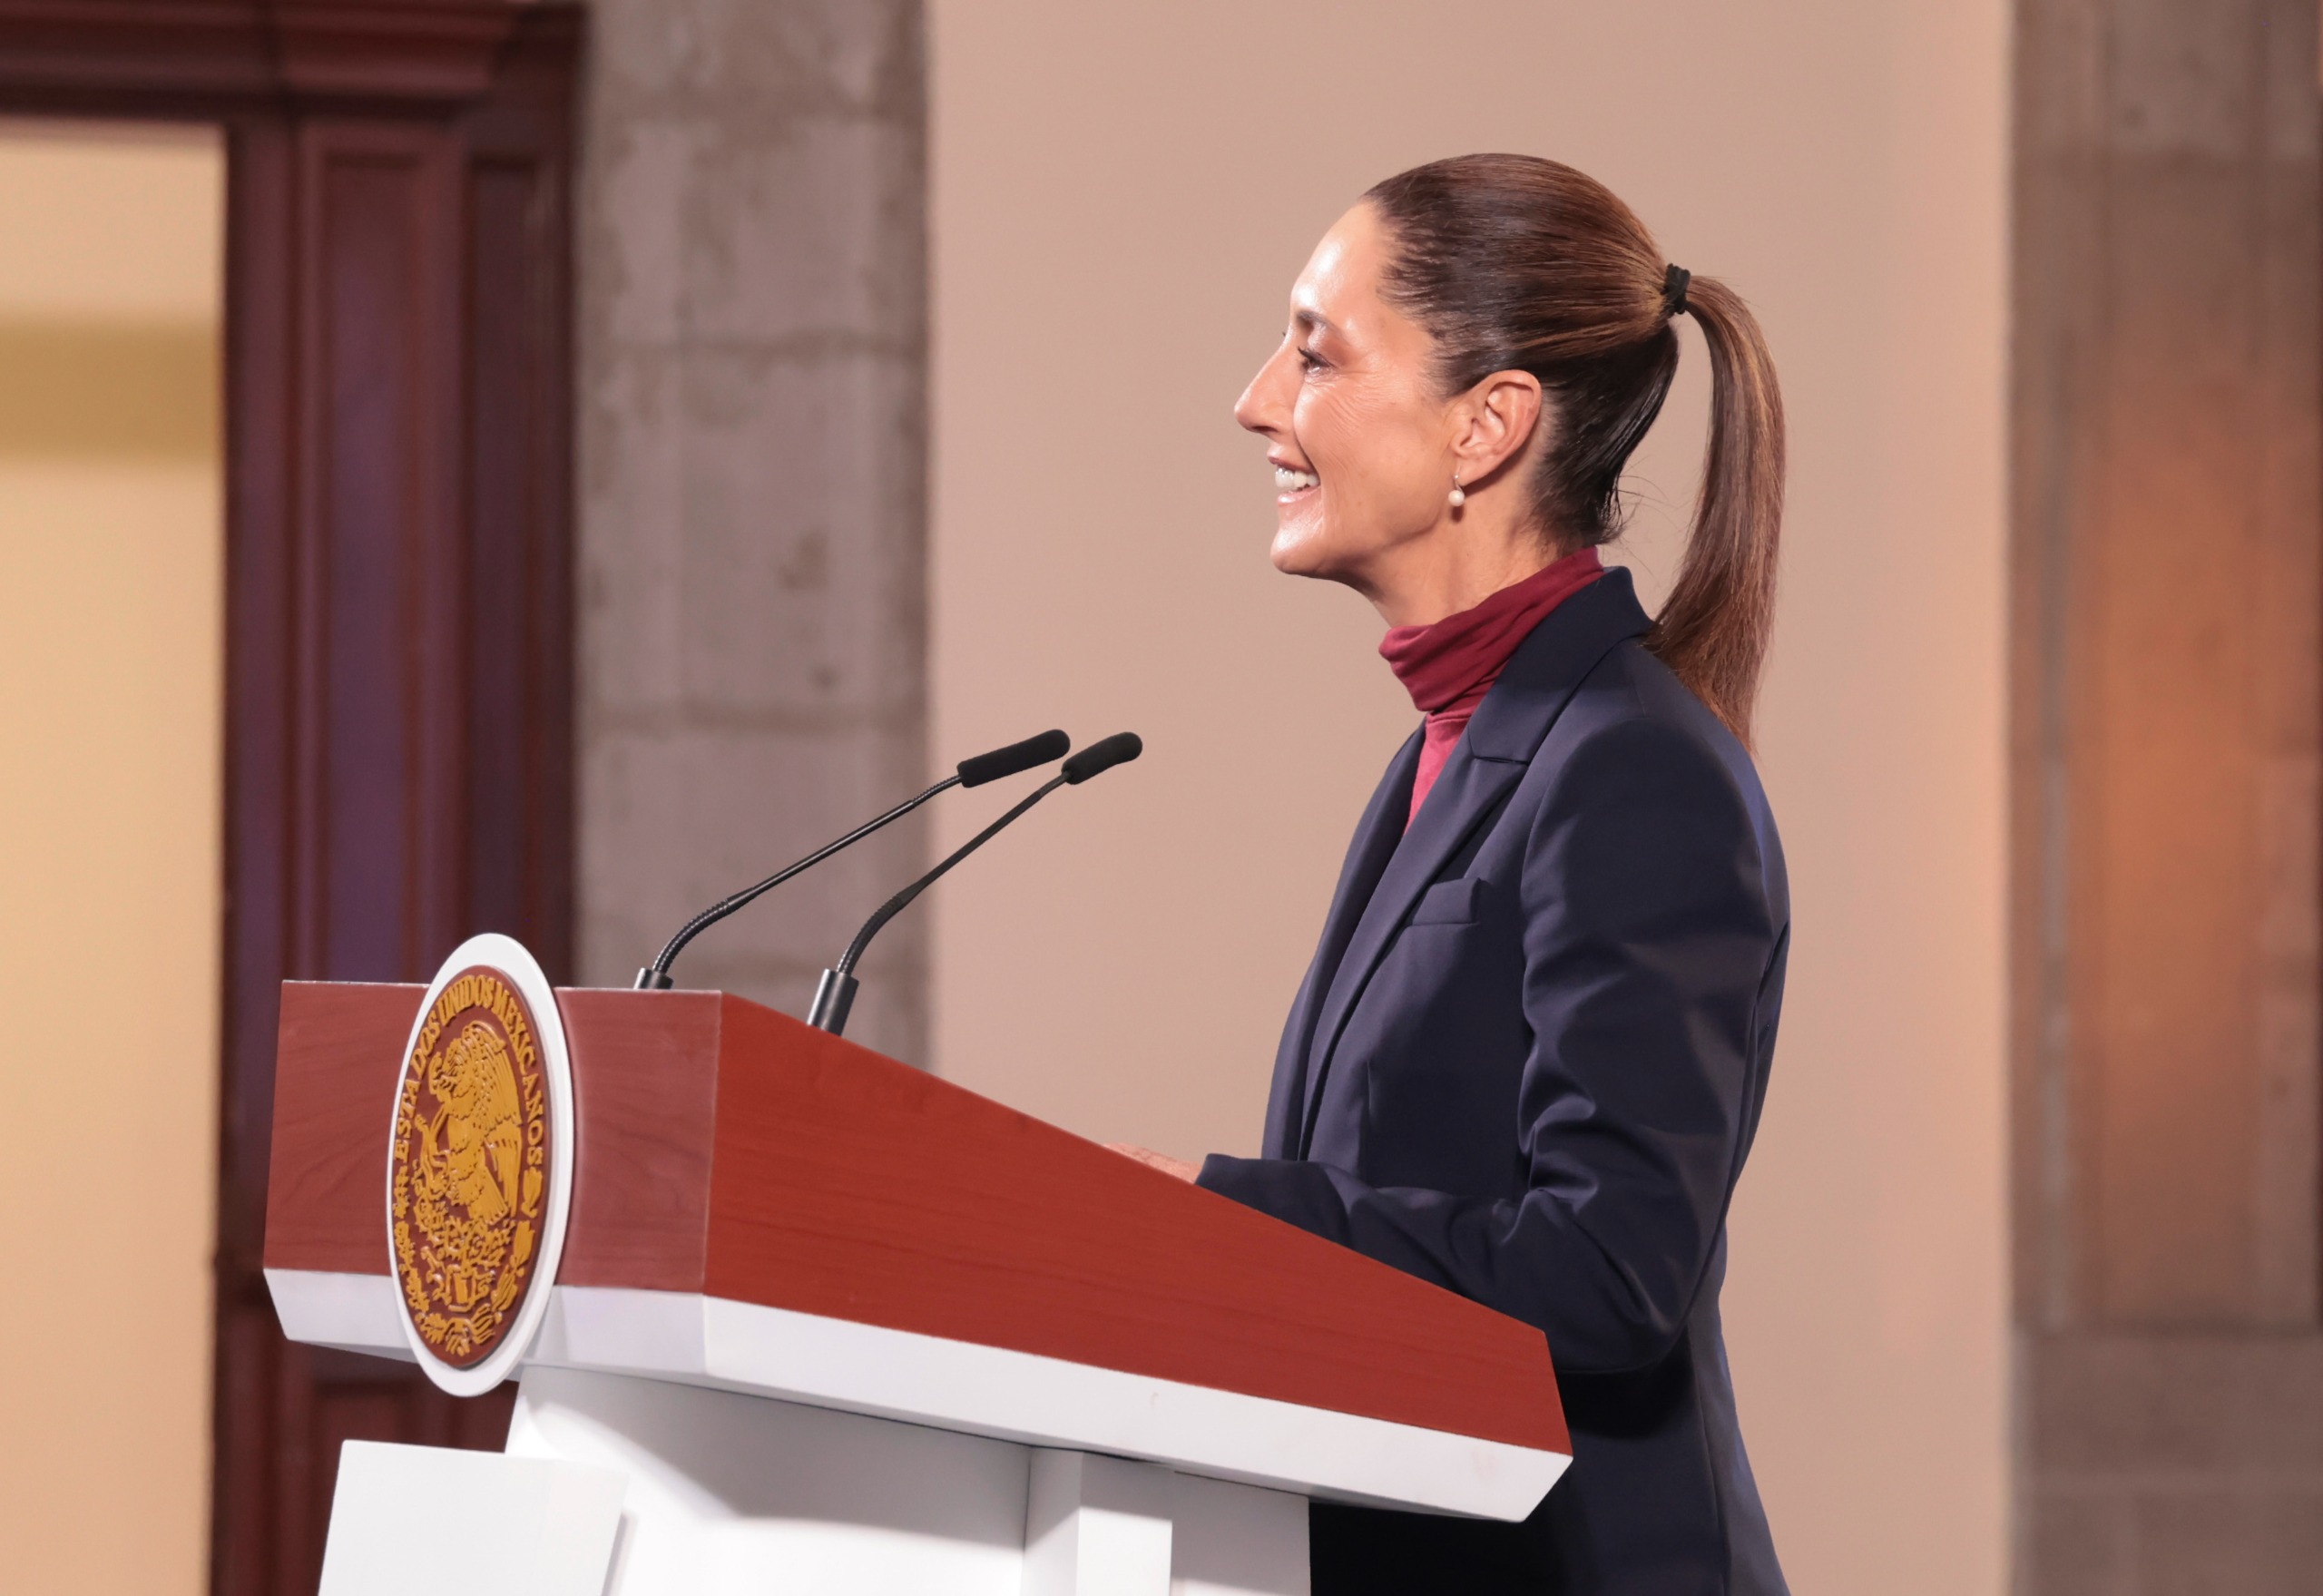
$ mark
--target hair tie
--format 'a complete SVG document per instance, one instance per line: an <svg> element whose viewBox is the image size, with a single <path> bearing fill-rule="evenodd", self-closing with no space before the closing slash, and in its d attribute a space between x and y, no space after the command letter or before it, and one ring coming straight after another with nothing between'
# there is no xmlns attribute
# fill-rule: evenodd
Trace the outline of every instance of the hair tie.
<svg viewBox="0 0 2323 1596"><path fill-rule="evenodd" d="M1665 317L1673 317L1687 309L1686 296L1691 275L1687 269L1672 264L1666 267L1663 288Z"/></svg>

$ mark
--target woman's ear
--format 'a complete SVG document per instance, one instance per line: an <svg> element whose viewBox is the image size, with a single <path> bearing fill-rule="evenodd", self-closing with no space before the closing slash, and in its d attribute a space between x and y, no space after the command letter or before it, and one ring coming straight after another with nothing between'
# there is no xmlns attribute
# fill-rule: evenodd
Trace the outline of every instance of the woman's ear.
<svg viewBox="0 0 2323 1596"><path fill-rule="evenodd" d="M1462 397L1453 448L1461 481L1474 485L1524 452L1541 423L1543 392L1538 378L1524 371L1508 370L1490 374Z"/></svg>

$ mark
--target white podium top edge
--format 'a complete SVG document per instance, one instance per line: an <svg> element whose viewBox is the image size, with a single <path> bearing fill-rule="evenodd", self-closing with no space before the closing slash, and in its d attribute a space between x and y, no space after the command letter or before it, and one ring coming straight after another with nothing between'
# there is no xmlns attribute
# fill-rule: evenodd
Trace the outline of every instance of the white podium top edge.
<svg viewBox="0 0 2323 1596"><path fill-rule="evenodd" d="M558 1286L524 1364L622 1374L744 1393L1031 1444L1143 1459L1185 1473L1346 1503L1506 1520L1529 1514L1571 1461L1563 1454L969 1343L689 1293ZM391 1279L384 1276L271 1269L265 1274L287 1336L299 1341L409 1360Z"/></svg>

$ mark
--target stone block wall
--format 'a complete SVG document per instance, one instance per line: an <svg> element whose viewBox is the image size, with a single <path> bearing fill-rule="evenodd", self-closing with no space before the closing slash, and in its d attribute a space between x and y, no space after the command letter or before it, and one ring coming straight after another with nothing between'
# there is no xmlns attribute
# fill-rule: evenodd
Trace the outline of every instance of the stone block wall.
<svg viewBox="0 0 2323 1596"><path fill-rule="evenodd" d="M2024 1366L2031 1489L2024 1497L2027 1536L2022 1596L2307 1596L2323 1583L2323 1338L2310 1333L2200 1333L2181 1331L2046 1336L2033 1340Z"/></svg>
<svg viewBox="0 0 2323 1596"><path fill-rule="evenodd" d="M581 972L590 983L622 984L691 913L848 829L925 784L926 166L922 23L917 0L594 0L585 122L579 250ZM908 820L784 887L699 940L677 966L680 985L716 985L801 1013L816 980L865 915L921 865L926 833ZM874 945L849 1036L914 1061L925 1048L923 922L906 915Z"/></svg>
<svg viewBox="0 0 2323 1596"><path fill-rule="evenodd" d="M2323 110L2312 0L2019 0L2017 40L2013 590L2015 1229L2020 1596L2286 1596L2323 1583Z"/></svg>

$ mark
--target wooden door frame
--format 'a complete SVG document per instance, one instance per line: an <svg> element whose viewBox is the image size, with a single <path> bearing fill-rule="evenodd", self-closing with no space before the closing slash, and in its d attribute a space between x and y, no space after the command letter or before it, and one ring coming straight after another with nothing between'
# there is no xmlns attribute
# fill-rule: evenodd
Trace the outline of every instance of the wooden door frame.
<svg viewBox="0 0 2323 1596"><path fill-rule="evenodd" d="M454 1404L399 1366L286 1344L260 1273L277 994L284 978L414 979L471 930L504 929L529 944L555 978L570 979L573 856L571 195L581 16L577 5L505 0L0 0L0 114L218 124L226 132L228 171L224 403L227 573L225 865L214 1371L211 1586L221 1596L300 1596L312 1589L340 1437L500 1445L506 1403Z"/></svg>

